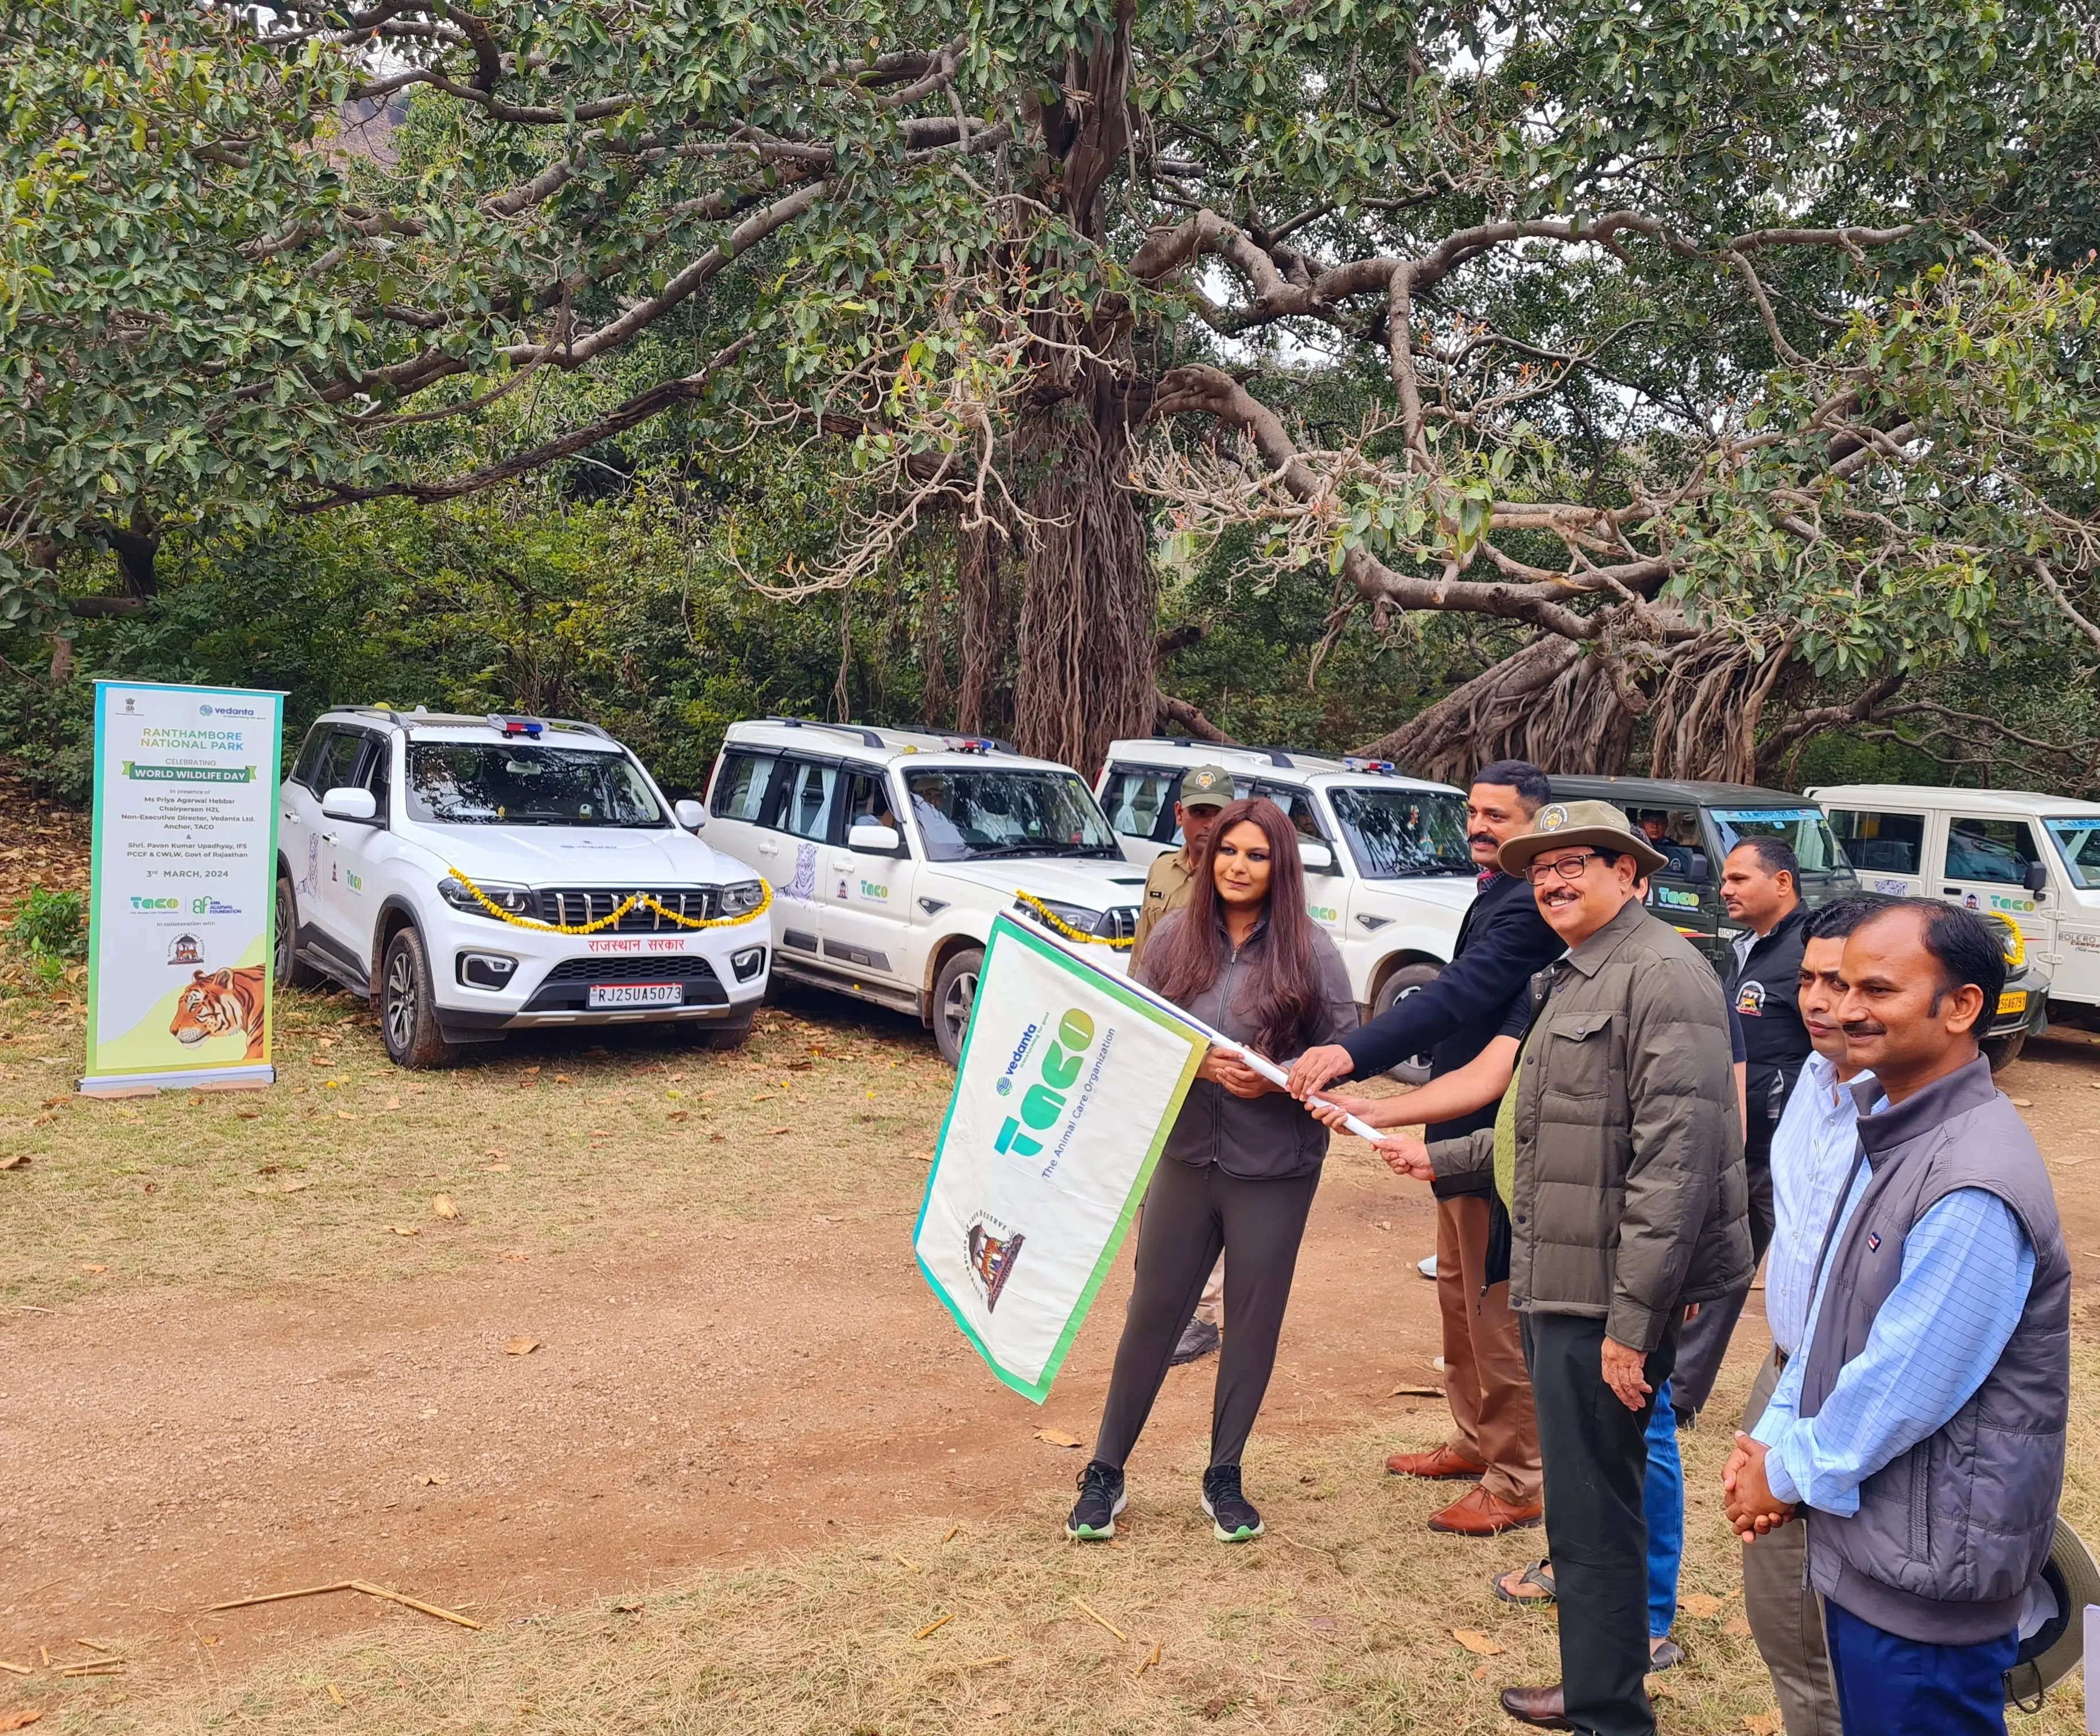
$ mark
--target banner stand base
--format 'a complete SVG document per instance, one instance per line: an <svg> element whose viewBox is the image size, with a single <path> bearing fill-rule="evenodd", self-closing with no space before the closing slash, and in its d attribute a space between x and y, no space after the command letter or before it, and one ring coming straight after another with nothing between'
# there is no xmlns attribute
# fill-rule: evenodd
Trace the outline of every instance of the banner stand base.
<svg viewBox="0 0 2100 1736"><path fill-rule="evenodd" d="M77 1094L87 1098L113 1099L152 1096L166 1091L227 1091L262 1090L276 1082L275 1066L266 1064L257 1066L143 1074L100 1076L77 1081Z"/></svg>

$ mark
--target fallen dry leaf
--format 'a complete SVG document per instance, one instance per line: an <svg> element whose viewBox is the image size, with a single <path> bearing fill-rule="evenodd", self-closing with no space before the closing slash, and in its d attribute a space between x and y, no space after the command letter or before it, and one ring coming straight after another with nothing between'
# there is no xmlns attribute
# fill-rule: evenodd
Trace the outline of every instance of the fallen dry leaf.
<svg viewBox="0 0 2100 1736"><path fill-rule="evenodd" d="M566 1084L573 1082L567 1075L558 1073L554 1077L554 1082Z"/></svg>
<svg viewBox="0 0 2100 1736"><path fill-rule="evenodd" d="M1779 1736L1782 1728L1782 1721L1777 1713L1745 1714L1741 1721L1740 1728L1755 1736Z"/></svg>
<svg viewBox="0 0 2100 1736"><path fill-rule="evenodd" d="M441 1219L455 1220L460 1216L457 1209L449 1195L439 1194L434 1197L432 1207L434 1214Z"/></svg>
<svg viewBox="0 0 2100 1736"><path fill-rule="evenodd" d="M19 1731L42 1720L44 1715L42 1709L32 1707L24 1709L0 1716L0 1732Z"/></svg>
<svg viewBox="0 0 2100 1736"><path fill-rule="evenodd" d="M243 1119L256 1119L260 1117L261 1112L258 1110L244 1109L236 1111L236 1117Z"/></svg>
<svg viewBox="0 0 2100 1736"><path fill-rule="evenodd" d="M107 1264L84 1264L82 1267L82 1271L89 1275L99 1275L107 1271L108 1268Z"/></svg>
<svg viewBox="0 0 2100 1736"><path fill-rule="evenodd" d="M1506 1649L1487 1634L1476 1630L1454 1629L1452 1637L1464 1648L1477 1655L1491 1656L1501 1654Z"/></svg>
<svg viewBox="0 0 2100 1736"><path fill-rule="evenodd" d="M1060 1448L1078 1448L1085 1444L1081 1438L1062 1431L1043 1427L1034 1432L1036 1438Z"/></svg>
<svg viewBox="0 0 2100 1736"><path fill-rule="evenodd" d="M328 1682L326 1685L328 1694L333 1703L339 1707L348 1707L349 1703L338 1685L333 1682Z"/></svg>
<svg viewBox="0 0 2100 1736"><path fill-rule="evenodd" d="M338 1109L336 1113L338 1118L347 1121L353 1121L358 1118L355 1113Z"/></svg>
<svg viewBox="0 0 2100 1736"><path fill-rule="evenodd" d="M523 1356L529 1354L539 1346L539 1341L532 1337L520 1336L510 1340L504 1347L505 1355Z"/></svg>
<svg viewBox="0 0 2100 1736"><path fill-rule="evenodd" d="M512 1262L523 1262L528 1257L523 1249L505 1249L499 1252L496 1257L503 1260Z"/></svg>
<svg viewBox="0 0 2100 1736"><path fill-rule="evenodd" d="M615 1602L612 1606L616 1612L628 1614L639 1613L645 1607L643 1601L638 1598L629 1598Z"/></svg>
<svg viewBox="0 0 2100 1736"><path fill-rule="evenodd" d="M384 1106L387 1110L399 1109L401 1106L401 1099L397 1096L389 1097Z"/></svg>
<svg viewBox="0 0 2100 1736"><path fill-rule="evenodd" d="M419 1229L413 1227L408 1227L399 1225L389 1225L391 1232L398 1236L412 1237L420 1234Z"/></svg>
<svg viewBox="0 0 2100 1736"><path fill-rule="evenodd" d="M1444 1396L1442 1389L1425 1386L1404 1385L1393 1388L1389 1396L1406 1396L1431 1398L1440 1398Z"/></svg>
<svg viewBox="0 0 2100 1736"><path fill-rule="evenodd" d="M1711 1619L1718 1615L1727 1602L1726 1599L1702 1593L1688 1593L1681 1594L1679 1600L1681 1609L1694 1617L1701 1619Z"/></svg>
<svg viewBox="0 0 2100 1736"><path fill-rule="evenodd" d="M513 1167L508 1161L499 1161L486 1165L484 1172L494 1174L510 1173Z"/></svg>
<svg viewBox="0 0 2100 1736"><path fill-rule="evenodd" d="M9 1170L29 1166L32 1161L29 1154L16 1152L0 1157L0 1170Z"/></svg>
<svg viewBox="0 0 2100 1736"><path fill-rule="evenodd" d="M672 1121L683 1121L688 1118L688 1112L683 1109L677 1109L667 1113L666 1120Z"/></svg>
<svg viewBox="0 0 2100 1736"><path fill-rule="evenodd" d="M2024 1098L2013 1098L2009 1100L2014 1108L2028 1108L2034 1107L2033 1099Z"/></svg>
<svg viewBox="0 0 2100 1736"><path fill-rule="evenodd" d="M426 1487L443 1486L449 1479L447 1474L426 1474L419 1476L417 1479L418 1486Z"/></svg>
<svg viewBox="0 0 2100 1736"><path fill-rule="evenodd" d="M1746 1616L1738 1614L1723 1624L1722 1632L1732 1637L1753 1637L1753 1631Z"/></svg>
<svg viewBox="0 0 2100 1736"><path fill-rule="evenodd" d="M312 1184L304 1180L288 1179L280 1183L276 1192L289 1194L307 1189Z"/></svg>
<svg viewBox="0 0 2100 1736"><path fill-rule="evenodd" d="M1471 1679L1476 1681L1485 1681L1489 1674L1489 1666L1483 1664L1476 1668L1471 1672Z"/></svg>
<svg viewBox="0 0 2100 1736"><path fill-rule="evenodd" d="M771 1128L767 1130L768 1136L776 1136L788 1134L792 1130L788 1126L782 1126Z"/></svg>

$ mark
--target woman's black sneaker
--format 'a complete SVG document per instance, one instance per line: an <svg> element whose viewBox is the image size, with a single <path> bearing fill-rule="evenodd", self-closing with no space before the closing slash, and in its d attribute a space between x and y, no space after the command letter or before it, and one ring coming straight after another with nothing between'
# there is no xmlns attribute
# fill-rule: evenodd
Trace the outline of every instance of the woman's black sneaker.
<svg viewBox="0 0 2100 1736"><path fill-rule="evenodd" d="M1211 1467L1203 1478L1202 1506L1205 1513L1213 1519L1215 1535L1220 1541L1243 1542L1261 1536L1264 1527L1260 1514L1242 1493L1240 1466L1231 1465Z"/></svg>
<svg viewBox="0 0 2100 1736"><path fill-rule="evenodd" d="M1127 1504L1123 1472L1096 1459L1089 1462L1080 1474L1079 1498L1066 1522L1066 1537L1076 1540L1105 1540L1114 1537L1117 1517Z"/></svg>

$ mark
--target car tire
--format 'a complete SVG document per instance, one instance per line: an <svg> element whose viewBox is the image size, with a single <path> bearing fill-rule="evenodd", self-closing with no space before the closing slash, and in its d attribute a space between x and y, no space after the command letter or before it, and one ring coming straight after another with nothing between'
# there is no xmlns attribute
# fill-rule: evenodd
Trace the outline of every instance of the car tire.
<svg viewBox="0 0 2100 1736"><path fill-rule="evenodd" d="M936 976L932 1000L933 1030L942 1055L952 1066L959 1066L985 954L981 948L966 946L950 956Z"/></svg>
<svg viewBox="0 0 2100 1736"><path fill-rule="evenodd" d="M295 888L290 876L280 874L276 883L275 944L272 963L274 987L277 989L314 988L324 981L324 975L298 957L298 931Z"/></svg>
<svg viewBox="0 0 2100 1736"><path fill-rule="evenodd" d="M747 1017L740 1021L729 1024L699 1025L692 1028L695 1038L701 1046L711 1051L734 1051L744 1046L752 1033L753 1017Z"/></svg>
<svg viewBox="0 0 2100 1736"><path fill-rule="evenodd" d="M386 946L375 994L383 1044L389 1057L397 1066L419 1070L447 1067L457 1059L457 1046L444 1039L438 1021L435 1001L426 950L417 930L407 925L396 932Z"/></svg>
<svg viewBox="0 0 2100 1736"><path fill-rule="evenodd" d="M2021 1055L2028 1033L2023 1029L2009 1035L1983 1042L1981 1047L1994 1075L2011 1064Z"/></svg>
<svg viewBox="0 0 2100 1736"><path fill-rule="evenodd" d="M1442 967L1432 963L1406 965L1391 973L1381 985L1374 1000L1372 1015L1374 1020L1387 1012L1398 1002L1438 978ZM1427 1055L1407 1058L1388 1070L1388 1077L1414 1086L1426 1083L1430 1077L1432 1062Z"/></svg>

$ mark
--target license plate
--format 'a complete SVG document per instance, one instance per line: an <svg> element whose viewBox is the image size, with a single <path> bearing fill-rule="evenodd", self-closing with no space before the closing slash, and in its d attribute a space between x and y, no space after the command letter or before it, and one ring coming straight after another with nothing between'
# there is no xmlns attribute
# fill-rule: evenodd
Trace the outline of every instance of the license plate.
<svg viewBox="0 0 2100 1736"><path fill-rule="evenodd" d="M588 985L587 1007L595 1010L641 1007L676 1006L683 1004L684 985L675 983L642 983Z"/></svg>
<svg viewBox="0 0 2100 1736"><path fill-rule="evenodd" d="M2027 1004L2028 991L2002 991L1999 999L1998 1011L2001 1016L2025 1011Z"/></svg>

